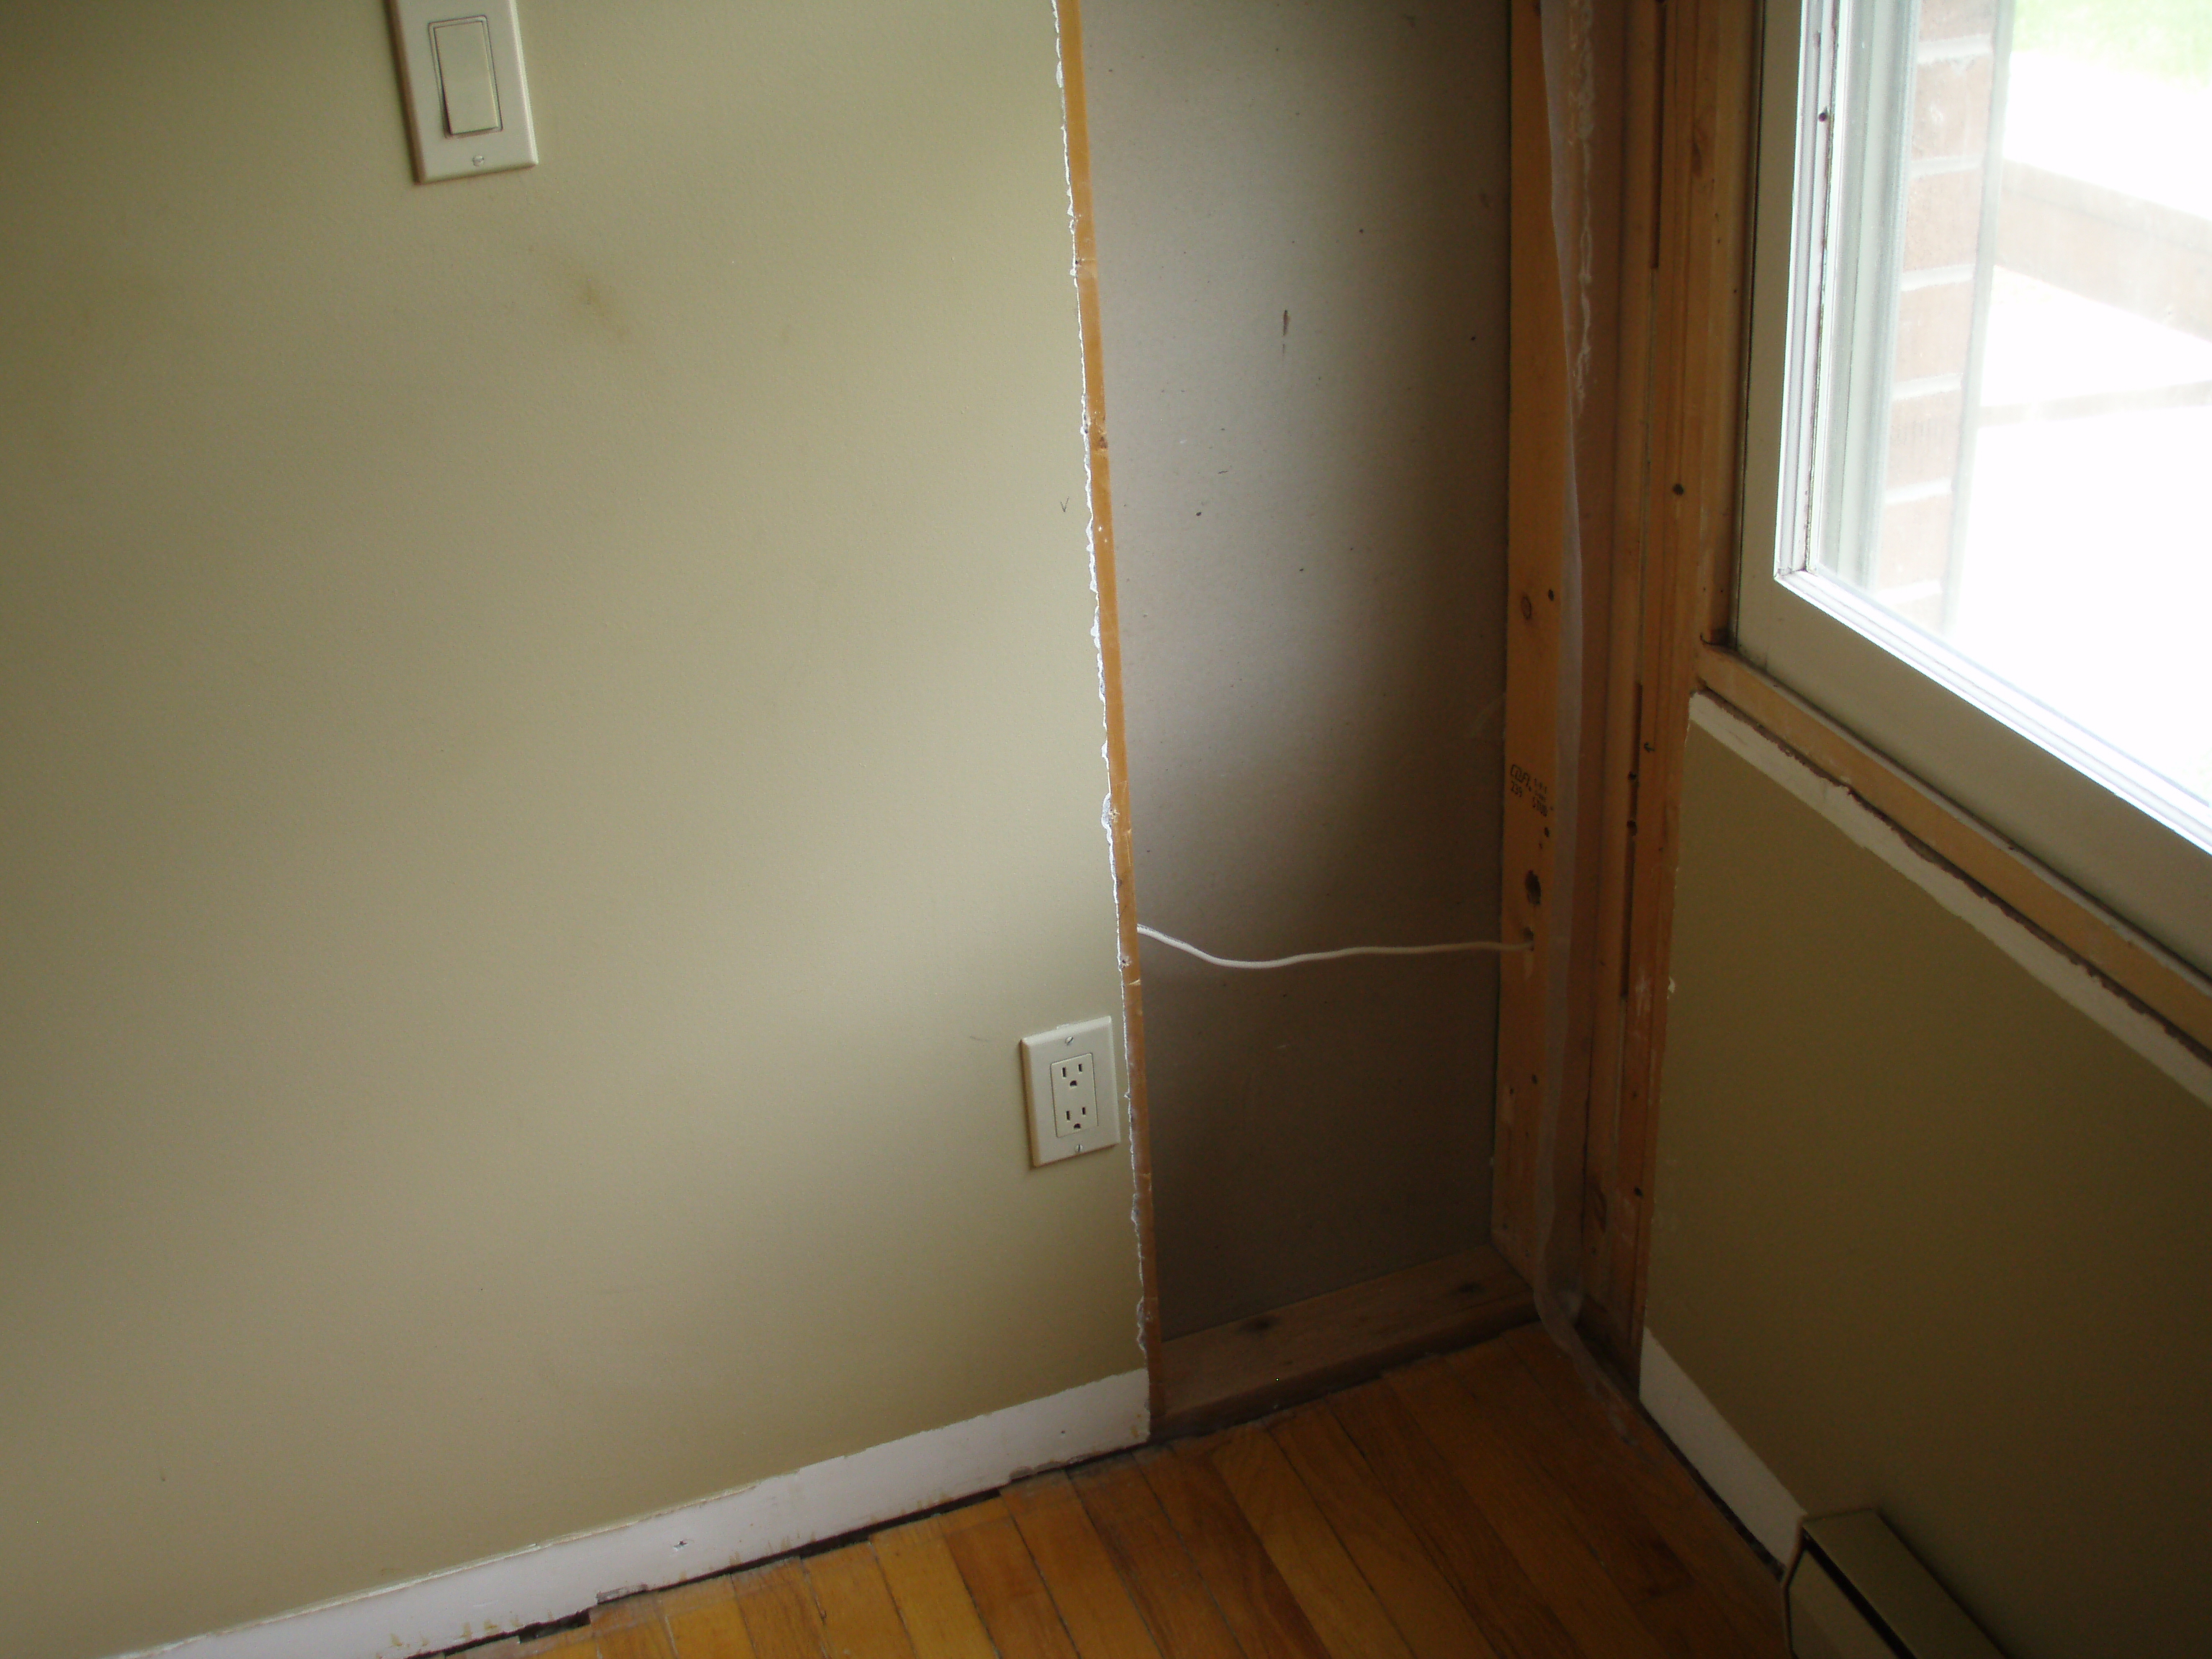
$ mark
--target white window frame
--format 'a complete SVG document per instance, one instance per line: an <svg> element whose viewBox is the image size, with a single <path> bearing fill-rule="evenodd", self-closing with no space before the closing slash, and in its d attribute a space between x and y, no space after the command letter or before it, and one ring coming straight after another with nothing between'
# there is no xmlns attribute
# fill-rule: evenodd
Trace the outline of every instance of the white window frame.
<svg viewBox="0 0 2212 1659"><path fill-rule="evenodd" d="M2212 838L2168 784L2061 716L2025 704L2016 693L1825 572L1806 567L1813 462L1809 387L1816 374L1821 320L1811 294L1827 251L1822 223L1830 170L1827 123L1809 118L1824 105L1800 106L1800 87L1833 92L1826 45L1843 0L1766 0L1761 82L1741 552L1735 612L1739 653L1856 736L2199 971L2212 974Z"/></svg>

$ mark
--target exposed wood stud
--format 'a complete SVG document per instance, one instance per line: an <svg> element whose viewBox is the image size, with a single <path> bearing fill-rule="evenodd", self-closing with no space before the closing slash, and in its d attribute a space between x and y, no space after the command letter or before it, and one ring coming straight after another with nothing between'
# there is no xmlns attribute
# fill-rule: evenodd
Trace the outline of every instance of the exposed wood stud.
<svg viewBox="0 0 2212 1659"><path fill-rule="evenodd" d="M1602 569L1612 605L1606 656L1601 769L1590 823L1598 849L1589 981L1577 981L1577 1010L1587 1012L1588 1097L1578 1194L1583 1331L1614 1368L1632 1376L1638 1356L1649 1251L1651 1180L1684 744L1700 650L1727 637L1733 596L1758 33L1757 0L1637 0L1628 12L1619 372L1620 428L1614 475L1616 541Z"/></svg>
<svg viewBox="0 0 2212 1659"><path fill-rule="evenodd" d="M1480 1247L1283 1308L1258 1318L1237 1321L1176 1339L1166 1346L1169 1409L1155 1424L1163 1436L1216 1427L1348 1385L1412 1358L1464 1346L1534 1318L1528 1288L1492 1248Z"/></svg>
<svg viewBox="0 0 2212 1659"><path fill-rule="evenodd" d="M1540 911L1543 890L1553 884L1555 845L1549 823L1559 782L1554 776L1560 645L1557 604L1537 606L1534 594L1556 595L1564 556L1568 491L1565 432L1568 409L1562 313L1550 215L1549 157L1540 20L1534 3L1513 6L1511 32L1511 157L1508 538L1508 590L1516 593L1522 625L1507 630L1500 937L1530 939L1533 951L1506 960L1500 970L1492 1218L1492 1243L1532 1286L1540 1277L1538 1187L1546 1039L1544 998L1553 936Z"/></svg>

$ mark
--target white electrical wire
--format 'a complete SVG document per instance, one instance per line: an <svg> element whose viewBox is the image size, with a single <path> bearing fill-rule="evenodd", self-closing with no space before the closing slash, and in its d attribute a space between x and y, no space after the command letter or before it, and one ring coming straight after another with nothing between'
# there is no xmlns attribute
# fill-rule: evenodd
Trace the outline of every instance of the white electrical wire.
<svg viewBox="0 0 2212 1659"><path fill-rule="evenodd" d="M1221 957L1140 923L1136 931L1141 935L1215 966L1228 969L1265 970L1362 956L1419 956L1463 952L1513 953L1533 950L1533 942L1467 941L1422 945L1364 945L1304 953L1268 960L1243 960Z"/></svg>

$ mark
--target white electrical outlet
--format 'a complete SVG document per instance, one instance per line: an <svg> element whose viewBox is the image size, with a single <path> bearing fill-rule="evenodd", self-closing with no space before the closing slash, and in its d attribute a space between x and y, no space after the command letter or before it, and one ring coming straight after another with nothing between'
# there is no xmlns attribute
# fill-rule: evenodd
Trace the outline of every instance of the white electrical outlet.
<svg viewBox="0 0 2212 1659"><path fill-rule="evenodd" d="M1117 1144L1120 1139L1119 1095L1113 1053L1114 1028L1110 1018L1098 1018L1023 1039L1021 1043L1033 1165L1040 1165Z"/></svg>
<svg viewBox="0 0 2212 1659"><path fill-rule="evenodd" d="M1087 1052L1070 1057L1054 1060L1050 1069L1055 1135L1058 1139L1090 1133L1095 1129L1096 1109L1094 1056Z"/></svg>

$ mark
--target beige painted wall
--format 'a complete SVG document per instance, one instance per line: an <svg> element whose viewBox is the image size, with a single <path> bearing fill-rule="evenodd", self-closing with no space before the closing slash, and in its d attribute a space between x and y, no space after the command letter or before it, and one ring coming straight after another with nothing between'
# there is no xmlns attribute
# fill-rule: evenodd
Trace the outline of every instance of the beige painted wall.
<svg viewBox="0 0 2212 1659"><path fill-rule="evenodd" d="M1338 945L1495 937L1501 787L1506 380L1507 10L1501 0L1424 7L1354 0L1259 7L1237 0L1085 0L1085 13L1139 917L1223 955L1261 957ZM1162 1313L1170 1335L1243 1316L1487 1240L1496 965L1464 957L1346 963L1261 975L1228 975L1149 944L1143 957Z"/></svg>
<svg viewBox="0 0 2212 1659"><path fill-rule="evenodd" d="M1115 1154L1029 1170L1014 1042L1119 1003L1085 536L1079 348L1050 0L770 6L524 0L543 166L428 188L412 184L382 4L87 3L0 11L0 1653L74 1659L179 1637L560 1535L1141 1365L1127 1161Z"/></svg>
<svg viewBox="0 0 2212 1659"><path fill-rule="evenodd" d="M1692 730L1686 787L1649 1319L1650 1330L1796 1497L1815 1514L1875 1505L2015 1659L2203 1654L2212 1631L2212 1111L2001 955L1996 946L1703 732Z"/></svg>

